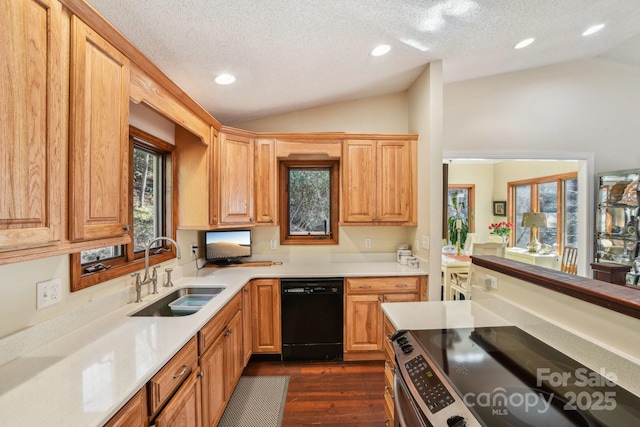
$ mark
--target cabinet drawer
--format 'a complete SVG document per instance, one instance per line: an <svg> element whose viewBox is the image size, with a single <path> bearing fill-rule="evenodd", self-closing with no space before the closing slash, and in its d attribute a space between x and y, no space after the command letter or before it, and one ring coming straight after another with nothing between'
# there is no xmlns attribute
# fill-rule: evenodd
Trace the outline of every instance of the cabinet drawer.
<svg viewBox="0 0 640 427"><path fill-rule="evenodd" d="M123 406L107 423L104 427L144 427L148 426L146 396L146 391L144 387L130 399L128 403Z"/></svg>
<svg viewBox="0 0 640 427"><path fill-rule="evenodd" d="M149 382L148 385L150 408L149 409L151 415L155 414L197 366L196 339L194 336Z"/></svg>
<svg viewBox="0 0 640 427"><path fill-rule="evenodd" d="M241 308L242 301L242 297L241 293L239 293L231 299L198 333L198 354L201 356L211 344L215 341L218 336Z"/></svg>
<svg viewBox="0 0 640 427"><path fill-rule="evenodd" d="M394 292L392 293L405 292L416 292L419 288L419 278L416 276L408 276L404 277L380 277L358 278L346 278L346 285L347 293L374 293L378 292L383 293Z"/></svg>

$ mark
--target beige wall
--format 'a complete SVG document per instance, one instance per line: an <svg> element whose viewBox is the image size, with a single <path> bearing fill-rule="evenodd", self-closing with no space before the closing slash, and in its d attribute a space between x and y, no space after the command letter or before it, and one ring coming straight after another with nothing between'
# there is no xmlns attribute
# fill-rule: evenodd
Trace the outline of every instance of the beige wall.
<svg viewBox="0 0 640 427"><path fill-rule="evenodd" d="M393 94L334 104L295 112L259 120L233 125L238 128L258 132L340 132L363 133L407 133L408 125L407 119L408 111L407 92Z"/></svg>

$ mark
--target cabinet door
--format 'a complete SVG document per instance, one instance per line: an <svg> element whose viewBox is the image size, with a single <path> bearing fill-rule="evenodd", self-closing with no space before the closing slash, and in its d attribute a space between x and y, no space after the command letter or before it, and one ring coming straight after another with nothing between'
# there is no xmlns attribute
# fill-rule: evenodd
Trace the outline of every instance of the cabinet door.
<svg viewBox="0 0 640 427"><path fill-rule="evenodd" d="M254 162L253 143L250 138L220 133L220 201L221 205L220 224L253 224L253 195L254 179L253 169Z"/></svg>
<svg viewBox="0 0 640 427"><path fill-rule="evenodd" d="M345 318L345 351L372 351L382 350L383 335L382 314L381 305L382 295L347 295L346 299Z"/></svg>
<svg viewBox="0 0 640 427"><path fill-rule="evenodd" d="M276 213L277 201L277 176L275 150L275 140L256 140L255 157L255 203L256 225L277 225Z"/></svg>
<svg viewBox="0 0 640 427"><path fill-rule="evenodd" d="M227 403L227 397L225 393L226 375L226 371L224 363L225 357L224 345L226 340L225 332L222 332L204 354L200 357L200 367L203 373L202 380L202 390L203 398L202 402L203 426L210 427L217 425Z"/></svg>
<svg viewBox="0 0 640 427"><path fill-rule="evenodd" d="M252 288L252 338L253 342L252 349L253 353L273 353L277 354L281 353L282 344L281 333L281 305L279 281L272 279L256 279L251 282Z"/></svg>
<svg viewBox="0 0 640 427"><path fill-rule="evenodd" d="M72 19L72 40L70 106L70 189L69 200L70 222L70 240L76 240L123 236L123 227L128 224L128 208L129 190L128 185L129 161L128 124L130 63L128 59L74 15Z"/></svg>
<svg viewBox="0 0 640 427"><path fill-rule="evenodd" d="M54 0L8 0L3 2L3 11L0 15L0 55L3 64L0 68L0 92L3 98L0 104L0 163L0 250L25 248L55 243L63 238L64 227L66 159L65 82L68 70L64 60L67 49L62 39L62 9L60 3Z"/></svg>
<svg viewBox="0 0 640 427"><path fill-rule="evenodd" d="M146 397L145 388L143 388L130 399L128 403L119 410L105 425L105 427L144 427L148 426Z"/></svg>
<svg viewBox="0 0 640 427"><path fill-rule="evenodd" d="M225 353L225 393L228 401L242 372L244 367L244 358L242 332L242 315L239 311L230 323L226 332Z"/></svg>
<svg viewBox="0 0 640 427"><path fill-rule="evenodd" d="M411 141L377 141L377 205L376 209L377 215L377 221L388 222L407 222L411 219L412 195Z"/></svg>
<svg viewBox="0 0 640 427"><path fill-rule="evenodd" d="M376 212L376 142L369 140L359 140L357 141L345 141L343 150L342 169L342 212L342 222L370 222L377 219Z"/></svg>
<svg viewBox="0 0 640 427"><path fill-rule="evenodd" d="M242 311L243 323L243 343L244 365L246 368L252 353L252 328L251 324L252 314L252 306L251 302L252 298L251 289L251 284L246 284L243 289Z"/></svg>
<svg viewBox="0 0 640 427"><path fill-rule="evenodd" d="M201 404L201 384L199 371L194 371L167 404L155 420L155 427L202 427Z"/></svg>

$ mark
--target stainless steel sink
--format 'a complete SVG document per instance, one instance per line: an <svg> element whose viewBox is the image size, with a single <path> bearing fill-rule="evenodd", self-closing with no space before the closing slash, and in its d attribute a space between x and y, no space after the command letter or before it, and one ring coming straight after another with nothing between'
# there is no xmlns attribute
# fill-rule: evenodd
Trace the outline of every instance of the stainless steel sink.
<svg viewBox="0 0 640 427"><path fill-rule="evenodd" d="M190 287L177 289L151 304L131 314L132 317L177 317L184 316L186 313L175 313L168 305L182 297L190 295L205 295L214 298L226 288L218 286L216 287ZM187 314L193 314L194 311Z"/></svg>

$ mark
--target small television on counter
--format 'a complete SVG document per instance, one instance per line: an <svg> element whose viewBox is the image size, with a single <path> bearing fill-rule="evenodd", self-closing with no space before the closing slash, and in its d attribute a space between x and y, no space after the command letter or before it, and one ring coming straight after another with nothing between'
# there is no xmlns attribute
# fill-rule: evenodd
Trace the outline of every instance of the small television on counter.
<svg viewBox="0 0 640 427"><path fill-rule="evenodd" d="M241 264L241 258L251 257L252 249L251 230L215 230L205 232L205 258L207 262L220 265Z"/></svg>

